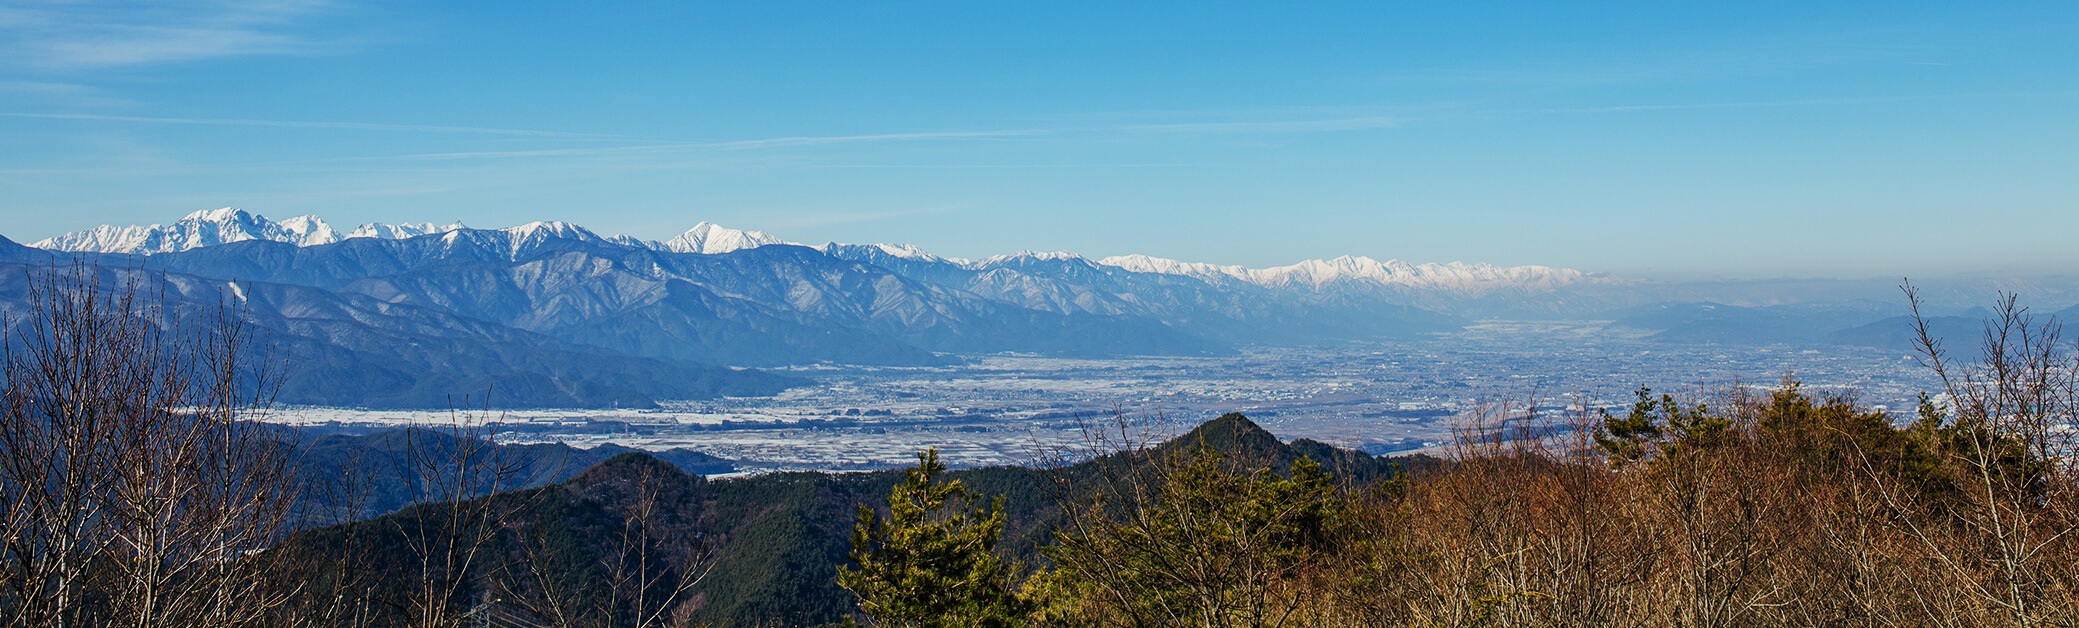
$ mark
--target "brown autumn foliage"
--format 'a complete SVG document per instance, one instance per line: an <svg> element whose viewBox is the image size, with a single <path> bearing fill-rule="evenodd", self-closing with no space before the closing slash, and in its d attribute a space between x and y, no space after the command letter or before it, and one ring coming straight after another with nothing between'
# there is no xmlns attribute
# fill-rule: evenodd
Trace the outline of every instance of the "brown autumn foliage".
<svg viewBox="0 0 2079 628"><path fill-rule="evenodd" d="M1027 588L1051 611L1034 625L1165 626L2079 626L2079 515L2071 440L2079 410L2079 365L2054 320L2035 320L2009 297L1988 327L1979 361L1958 362L1932 337L1922 333L1924 361L1946 388L1925 400L1916 421L1901 426L1845 396L1814 395L1790 380L1772 389L1736 386L1700 401L1642 391L1628 414L1576 412L1564 424L1526 425L1525 413L1499 409L1464 430L1440 469L1372 487L1343 486L1329 495L1293 487L1321 481L1312 469L1210 464L1205 454L1172 456L1159 471L1126 478L1146 484L1107 491L1144 496L1129 509L1076 508L1054 552L1057 565ZM1283 518L1303 510L1313 534L1296 536ZM1220 586L1205 586L1200 565L1219 565Z"/></svg>

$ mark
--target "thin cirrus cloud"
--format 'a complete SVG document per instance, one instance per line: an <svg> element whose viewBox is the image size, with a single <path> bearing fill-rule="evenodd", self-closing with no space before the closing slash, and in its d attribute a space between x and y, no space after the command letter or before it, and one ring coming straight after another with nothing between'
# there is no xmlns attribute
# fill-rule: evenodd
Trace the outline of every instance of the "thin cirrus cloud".
<svg viewBox="0 0 2079 628"><path fill-rule="evenodd" d="M728 141L649 143L627 146L454 152L346 158L339 159L359 161L392 159L401 160L444 160L648 154L693 150L736 150L860 143L944 140L948 141L994 139L1044 134L1048 132L1035 130L1012 130L1008 131L968 131L828 136L800 136Z"/></svg>
<svg viewBox="0 0 2079 628"><path fill-rule="evenodd" d="M729 149L747 149L825 144L887 141L934 140L973 140L996 139L1046 134L1050 131L1026 129L1028 130L935 132L915 133L788 137L709 143L699 146Z"/></svg>
<svg viewBox="0 0 2079 628"><path fill-rule="evenodd" d="M331 121L305 121L250 119L209 119L70 113L0 112L0 117L184 125L238 126L504 135L550 138L664 142L654 145L600 149L539 150L450 153L411 155L403 157L426 158L492 156L530 156L679 148L749 149L846 143L934 140L982 140L1046 134L1051 131L1032 129L985 131L959 131L780 137L744 140L693 142L608 134L544 130Z"/></svg>
<svg viewBox="0 0 2079 628"><path fill-rule="evenodd" d="M791 136L748 140L651 143L629 146L454 152L347 158L353 160L434 160L557 157L600 155L650 154L690 150L744 150L872 143L934 141L1010 141L1028 138L1072 139L1078 136L1125 132L1291 133L1355 131L1397 128L1401 123L1400 118L1367 117L1307 120L1238 121L1119 125L1089 128L922 132L817 136Z"/></svg>
<svg viewBox="0 0 2079 628"><path fill-rule="evenodd" d="M1117 128L1128 130L1161 131L1252 132L1312 132L1386 129L1399 127L1403 121L1396 118L1380 116L1366 116L1345 118L1304 120L1239 121L1126 125Z"/></svg>
<svg viewBox="0 0 2079 628"><path fill-rule="evenodd" d="M1978 42L2000 39L2004 33L1937 24L1900 21L1853 27L1806 27L1751 33L1715 41L1693 42L1687 45L1515 60L1496 64L1418 68L1374 75L1374 81L1399 85L1450 84L1519 85L1545 87L1601 87L1626 84L1661 84L1742 79L1886 63L1945 66L1926 57L1945 55Z"/></svg>
<svg viewBox="0 0 2079 628"><path fill-rule="evenodd" d="M295 128L429 132L532 136L554 138L585 139L637 139L625 136L554 131L448 126L322 121L291 121L248 119L206 119L64 113L0 112L0 116L6 117L187 125L246 126Z"/></svg>
<svg viewBox="0 0 2079 628"><path fill-rule="evenodd" d="M189 61L252 55L304 53L321 48L322 44L298 32L307 20L336 10L332 3L319 0L158 1L154 2L30 0L0 6L0 49L23 64L48 69L89 69Z"/></svg>
<svg viewBox="0 0 2079 628"><path fill-rule="evenodd" d="M113 96L97 88L84 84L61 82L0 80L0 94L16 99L50 104L70 108L100 108L138 105L136 101Z"/></svg>

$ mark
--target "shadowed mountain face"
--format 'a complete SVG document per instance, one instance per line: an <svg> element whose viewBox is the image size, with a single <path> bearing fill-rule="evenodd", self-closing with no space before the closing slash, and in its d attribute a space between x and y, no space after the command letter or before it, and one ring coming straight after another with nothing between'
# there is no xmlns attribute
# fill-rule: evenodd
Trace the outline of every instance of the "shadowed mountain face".
<svg viewBox="0 0 2079 628"><path fill-rule="evenodd" d="M634 356L430 308L304 286L241 280L237 282L176 273L128 270L121 259L100 259L99 281L109 287L135 280L147 290L162 290L181 321L203 321L218 307L229 303L259 331L285 374L276 401L283 404L394 408L450 408L468 400L501 408L546 407L654 407L659 400L768 395L806 382L792 377L665 358ZM34 250L0 245L0 261L0 274L0 311L16 314L9 322L16 325L29 303L32 276L47 271L50 257ZM9 343L19 340L9 329Z"/></svg>
<svg viewBox="0 0 2079 628"><path fill-rule="evenodd" d="M346 517L357 518L390 514L424 499L424 493L414 493L427 485L424 462L435 462L447 470L464 440L442 429L402 428L357 435L304 433L295 443L299 468L319 486L351 478L351 485L335 487L350 492L351 503L332 503L324 506L350 506L357 512ZM481 460L511 462L511 477L500 480L506 490L531 488L563 482L593 469L604 460L638 451L610 443L587 449L559 443L500 444L480 452ZM731 473L738 469L733 461L686 449L645 452L641 455L663 461L683 473L706 475ZM341 515L323 507L312 510L318 516Z"/></svg>
<svg viewBox="0 0 2079 628"><path fill-rule="evenodd" d="M882 267L836 258L805 247L775 245L711 255L672 252L559 233L524 239L509 231L460 230L446 234L399 240L362 239L309 247L255 240L149 257L149 267L201 276L303 285L438 310L633 355L750 366L820 362L913 365L945 362L937 353L1012 351L1080 355L1152 354L1191 355L1227 352L1225 345L1134 315L1032 309L905 277Z"/></svg>
<svg viewBox="0 0 2079 628"><path fill-rule="evenodd" d="M568 582L595 580L614 547L610 535L581 533L585 530L609 530L629 516L627 487L651 480L677 498L663 502L662 517L672 522L656 532L663 537L697 540L712 568L686 597L686 618L712 626L817 626L840 621L855 599L835 583L836 568L847 561L852 523L860 506L884 507L887 493L903 477L900 470L866 473L778 473L749 478L706 481L650 459L647 454L633 453L609 459L559 484L487 498L506 501L516 514L504 520L508 529L560 535L553 550ZM1302 456L1321 463L1324 469L1361 485L1401 470L1420 472L1441 463L1428 457L1378 457L1304 440L1286 444L1241 415L1231 413L1137 456L1116 454L1057 469L999 467L959 470L948 474L983 495L1004 497L1008 525L999 549L1030 565L1055 531L1059 487L1087 482L1161 456L1186 455L1200 445L1222 452L1237 463L1285 468ZM366 521L307 532L284 544L285 551L364 547L377 548L368 565L388 587L410 581L415 559L406 538L426 512L411 509ZM520 556L520 536L506 534L499 555Z"/></svg>
<svg viewBox="0 0 2079 628"><path fill-rule="evenodd" d="M1403 337L1455 329L1467 322L1458 317L1400 304L1399 297L1383 286L1346 285L1324 290L1284 291L1217 276L1209 278L1136 271L1066 255L1017 255L963 264L935 258L903 257L879 246L829 245L824 250L831 256L876 265L916 280L1032 309L1070 314L1140 317L1201 336L1234 343L1298 343Z"/></svg>
<svg viewBox="0 0 2079 628"><path fill-rule="evenodd" d="M1217 354L1231 352L1226 343L1135 314L1034 309L902 276L879 266L833 257L806 247L771 245L718 254L679 253L605 239L573 226L548 224L507 231L459 230L407 239L358 238L313 247L254 239L142 257L96 253L54 253L0 241L0 261L16 262L6 280L21 282L0 309L24 305L27 279L37 265L85 263L106 276L149 274L148 283L163 283L192 312L234 300L246 319L271 333L293 369L279 402L381 408L442 408L467 394L479 404L488 390L494 407L653 407L658 400L773 394L802 380L730 368L825 362L877 365L925 365L957 362L959 353L1023 352L1072 356Z"/></svg>

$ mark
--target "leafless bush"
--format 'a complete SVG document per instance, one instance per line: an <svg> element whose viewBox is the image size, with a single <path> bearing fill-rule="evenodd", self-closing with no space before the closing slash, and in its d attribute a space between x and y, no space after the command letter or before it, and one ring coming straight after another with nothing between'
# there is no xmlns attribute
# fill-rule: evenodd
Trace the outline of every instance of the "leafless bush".
<svg viewBox="0 0 2079 628"><path fill-rule="evenodd" d="M284 599L269 562L252 556L285 534L298 493L286 436L252 421L269 405L276 373L255 333L243 324L239 303L226 300L199 317L145 273L74 264L31 272L28 311L11 326L0 387L0 543L0 613L10 625L234 626L254 623Z"/></svg>
<svg viewBox="0 0 2079 628"><path fill-rule="evenodd" d="M402 452L391 461L408 485L411 505L388 519L396 537L404 542L409 572L402 596L388 602L402 611L408 625L418 628L445 628L458 625L491 607L496 583L510 565L497 545L507 519L527 506L522 499L502 498L500 494L524 487L535 472L535 459L519 450L500 446L488 409L451 411L449 423L428 429L417 427L401 432Z"/></svg>
<svg viewBox="0 0 2079 628"><path fill-rule="evenodd" d="M1945 404L1923 408L1927 421L1949 420L1956 438L1942 446L1943 454L1964 471L1959 500L1930 504L1893 484L1882 494L1896 510L1932 510L1949 516L1946 521L1912 525L1908 530L1928 559L1950 572L1957 587L2013 625L2071 624L2079 619L2079 570L2074 563L2074 534L2079 528L2079 494L2075 494L2075 427L2079 427L2079 358L2062 336L2062 324L2054 318L2037 319L2011 294L2003 294L1983 331L1978 361L1960 363L1951 358L1921 312L1917 293L1910 285L1903 287L1913 308L1921 363L1940 376Z"/></svg>

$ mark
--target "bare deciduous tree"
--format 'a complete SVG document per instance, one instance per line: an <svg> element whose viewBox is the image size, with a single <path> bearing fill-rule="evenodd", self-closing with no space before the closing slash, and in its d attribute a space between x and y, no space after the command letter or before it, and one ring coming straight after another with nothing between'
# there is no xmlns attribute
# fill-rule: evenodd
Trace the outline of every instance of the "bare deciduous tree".
<svg viewBox="0 0 2079 628"><path fill-rule="evenodd" d="M1924 408L1931 420L1952 420L1959 442L1948 443L1945 453L1967 470L1968 480L1960 483L1963 499L1943 509L1956 526L1944 529L1912 524L1910 531L1930 558L1948 568L1960 588L1998 609L2016 626L2046 625L2058 618L2071 622L2079 612L2079 569L2070 562L2079 520L2074 441L2079 433L2079 358L2062 336L2062 324L2054 318L2037 319L2011 294L2003 294L1983 330L1978 361L1960 363L1951 358L1923 315L1916 289L1906 285L1921 362L1941 379L1946 408ZM1892 490L1885 494L1899 509L1930 507L1910 502L1906 491Z"/></svg>
<svg viewBox="0 0 2079 628"><path fill-rule="evenodd" d="M90 265L48 266L28 277L29 307L9 335L0 388L0 489L5 511L0 550L0 614L13 625L237 626L254 623L284 599L268 561L253 556L286 533L298 493L287 434L253 422L269 405L276 373L235 299L198 307L175 297L159 277L133 269L110 271Z"/></svg>
<svg viewBox="0 0 2079 628"><path fill-rule="evenodd" d="M523 451L501 445L496 439L496 422L490 420L488 409L451 411L449 423L432 429L416 428L402 431L403 452L392 461L410 489L410 505L390 520L409 555L411 573L402 598L390 601L414 628L446 628L458 625L491 607L495 581L510 567L497 546L507 519L524 508L525 502L499 494L526 486L536 472L535 461Z"/></svg>

